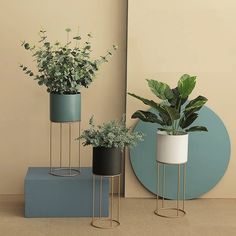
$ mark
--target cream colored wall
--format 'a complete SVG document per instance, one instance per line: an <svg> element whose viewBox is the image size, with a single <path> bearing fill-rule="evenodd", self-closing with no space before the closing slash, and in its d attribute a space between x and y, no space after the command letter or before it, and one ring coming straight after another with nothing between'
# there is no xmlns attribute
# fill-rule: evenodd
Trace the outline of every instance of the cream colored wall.
<svg viewBox="0 0 236 236"><path fill-rule="evenodd" d="M236 2L232 0L219 1L215 0L171 0L166 1L156 0L129 0L128 35L128 73L127 90L143 96L155 99L149 91L146 84L145 79L150 78L162 80L174 86L176 82L183 73L187 73L197 75L198 79L197 88L192 97L200 93L208 97L209 101L208 106L216 112L224 122L231 138L231 160L225 175L215 188L202 197L211 198L231 198L236 197L236 189L235 185L236 173L235 145L236 140L235 103L236 73L236 16L235 12L236 8ZM126 158L126 178L125 195L128 197L149 197L153 196L143 188L134 175L128 158ZM141 108L147 108L138 101L130 97L127 97L127 116L130 117L133 112ZM128 125L134 125L136 121L128 119Z"/></svg>
<svg viewBox="0 0 236 236"><path fill-rule="evenodd" d="M96 80L89 89L82 89L82 128L86 128L89 117L94 113L97 123L120 117L125 108L125 80L126 46L126 0L49 0L20 0L0 0L0 64L1 84L0 89L1 93L0 106L1 111L0 118L0 194L17 194L23 192L23 181L28 166L47 166L49 162L49 110L48 95L43 87L37 86L36 82L26 77L18 67L19 61L28 65L33 65L32 60L28 53L20 47L20 41L25 39L34 42L38 39L38 32L42 26L48 31L49 38L55 40L66 40L65 27L71 27L76 32L78 24L83 35L92 31L93 39L94 56L99 56L105 53L107 49L114 44L118 45L119 49L111 59L109 63L104 65L98 75ZM82 149L82 166L91 166L91 148ZM67 148L65 144L64 155ZM65 138L67 131L65 129Z"/></svg>

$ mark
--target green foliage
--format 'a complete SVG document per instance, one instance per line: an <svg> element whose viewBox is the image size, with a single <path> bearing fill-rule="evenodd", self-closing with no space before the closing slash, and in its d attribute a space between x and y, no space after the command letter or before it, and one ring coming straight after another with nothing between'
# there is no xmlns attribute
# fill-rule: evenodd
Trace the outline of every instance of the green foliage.
<svg viewBox="0 0 236 236"><path fill-rule="evenodd" d="M169 86L169 85L166 84L162 82L159 82L155 80L146 80L148 81L148 85L150 89L155 95L161 99L165 100L166 99L170 99L174 97L172 96L174 96L172 91Z"/></svg>
<svg viewBox="0 0 236 236"><path fill-rule="evenodd" d="M147 80L151 92L155 94L158 98L162 100L160 103L141 97L132 93L127 93L131 96L141 101L145 104L153 108L157 111L157 115L151 112L139 110L134 113L131 118L138 118L144 122L148 122L160 124L162 126L159 130L165 131L169 134L174 135L182 134L187 132L202 131L207 131L207 128L202 126L195 126L189 127L198 117L198 111L202 108L207 101L207 98L200 96L188 102L188 97L192 92L195 87L196 81L196 76L192 76L185 74L179 79L177 87L171 89L170 86L162 82L157 81L153 80Z"/></svg>
<svg viewBox="0 0 236 236"><path fill-rule="evenodd" d="M137 142L143 140L143 134L139 132L131 132L130 129L125 126L125 121L124 116L121 121L116 121L114 120L107 123L103 123L102 125L95 126L93 119L93 117L91 117L89 122L90 128L86 130L84 130L80 137L76 138L78 139L82 139L84 140L83 144L84 146L88 145L92 145L94 147L104 147L113 148L111 147L119 148L123 149L126 146L132 146L136 145Z"/></svg>
<svg viewBox="0 0 236 236"><path fill-rule="evenodd" d="M181 98L185 98L189 96L192 92L195 86L196 82L196 76L192 76L192 77L187 74L184 74L180 79L178 82L178 90Z"/></svg>
<svg viewBox="0 0 236 236"><path fill-rule="evenodd" d="M117 47L114 45L112 50L107 52L107 54L97 59L91 59L91 52L92 52L90 39L92 34L87 34L88 39L82 42L82 37L78 34L69 42L69 34L72 30L68 28L65 30L67 33L67 42L63 44L59 42L50 43L46 34L46 31L42 30L39 33L40 38L38 46L32 45L24 41L21 45L24 49L31 52L39 72L35 73L30 69L22 64L20 66L25 73L32 78L37 81L40 86L45 85L49 93L70 94L78 93L81 86L87 88L94 79L97 71L102 63L108 62L108 58ZM72 43L74 43L75 47L71 47Z"/></svg>

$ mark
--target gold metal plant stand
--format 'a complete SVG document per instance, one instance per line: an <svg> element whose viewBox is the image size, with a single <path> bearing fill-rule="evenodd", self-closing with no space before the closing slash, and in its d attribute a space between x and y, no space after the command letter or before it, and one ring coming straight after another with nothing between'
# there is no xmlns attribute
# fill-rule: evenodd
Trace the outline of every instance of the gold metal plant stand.
<svg viewBox="0 0 236 236"><path fill-rule="evenodd" d="M186 163L180 164L174 164L178 166L178 173L177 190L177 194L176 207L171 208L169 207L165 207L165 177L166 173L165 169L166 165L173 165L173 164L162 163L157 161L157 186L156 205L156 209L154 213L159 216L169 218L178 218L182 217L186 214L185 207L185 200L186 180ZM182 209L180 206L180 191L181 185L180 187L181 179L181 164L183 168L183 175L182 182L183 186L182 199ZM160 164L162 164L162 198L163 199L159 200L159 196L160 190L159 192L160 180ZM161 207L160 204L160 200L161 202Z"/></svg>
<svg viewBox="0 0 236 236"><path fill-rule="evenodd" d="M120 176L122 175L105 176L97 175L93 174L93 208L93 212L91 225L94 227L102 229L110 229L120 225ZM102 216L102 205L103 205L102 201L103 187L103 178L108 178L110 182L111 189L110 198L109 216L107 218L103 217ZM97 217L95 216L96 200L95 191L96 193L96 177L98 177L100 182L99 187L99 214ZM118 180L118 184L117 203L117 218L114 217L114 181L116 177Z"/></svg>
<svg viewBox="0 0 236 236"><path fill-rule="evenodd" d="M71 132L72 134L71 128L72 130L72 123L78 123L78 136L80 136L80 132L81 128L80 126L80 122L61 122L63 123L54 122L50 121L50 172L49 172L51 175L65 177L70 177L75 176L80 174L80 165L80 140L78 140L79 149L78 162L78 167L72 167L72 136ZM57 124L60 128L60 132L59 137L60 135L59 156L59 166L57 167L53 167L53 149L52 145L53 133L53 123ZM68 166L63 166L62 161L63 161L62 154L62 133L63 125L68 125L69 127L69 141L68 139L69 146L68 161Z"/></svg>

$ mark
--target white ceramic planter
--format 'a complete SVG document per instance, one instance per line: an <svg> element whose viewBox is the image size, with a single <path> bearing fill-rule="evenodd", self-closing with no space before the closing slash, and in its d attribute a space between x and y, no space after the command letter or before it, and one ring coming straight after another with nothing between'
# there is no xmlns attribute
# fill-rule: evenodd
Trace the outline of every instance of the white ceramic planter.
<svg viewBox="0 0 236 236"><path fill-rule="evenodd" d="M162 131L158 131L157 134L157 161L164 163L173 164L177 164L186 163L188 159L188 134L178 135L168 135L166 132Z"/></svg>

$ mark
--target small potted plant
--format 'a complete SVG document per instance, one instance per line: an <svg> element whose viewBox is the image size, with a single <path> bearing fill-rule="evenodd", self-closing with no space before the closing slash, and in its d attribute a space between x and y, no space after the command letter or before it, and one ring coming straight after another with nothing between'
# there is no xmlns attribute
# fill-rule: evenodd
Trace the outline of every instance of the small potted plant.
<svg viewBox="0 0 236 236"><path fill-rule="evenodd" d="M125 122L124 118L120 121L111 121L107 123L103 123L102 125L95 126L94 122L92 117L89 122L90 128L83 131L82 135L78 139L84 139L83 146L92 145L93 147L93 173L97 175L104 175L108 176L113 175L117 175L121 173L121 154L123 150L126 146L134 146L138 141L142 140L143 134L139 132L131 132L130 129L125 126Z"/></svg>
<svg viewBox="0 0 236 236"><path fill-rule="evenodd" d="M91 34L87 34L88 38L82 44L82 38L78 33L70 42L69 38L70 28L66 29L67 35L67 42L65 43L55 42L53 43L49 41L45 30L40 30L39 34L40 38L38 46L31 45L27 42L22 42L22 46L27 50L31 52L36 63L38 72L36 74L30 69L22 64L20 66L25 73L32 78L37 81L40 86L43 85L47 87L47 92L50 93L50 120L54 122L67 122L80 121L81 111L81 99L80 88L83 87L88 88L93 81L98 70L101 64L108 61L108 57L112 55L112 51L108 51L106 55L96 59L91 59ZM113 50L116 50L116 46L113 46Z"/></svg>
<svg viewBox="0 0 236 236"><path fill-rule="evenodd" d="M165 83L154 80L147 80L150 91L159 98L162 102L156 102L136 95L132 93L127 93L130 95L138 99L155 110L155 113L149 111L137 110L132 116L132 118L138 118L145 122L157 123L162 127L158 129L157 136L157 160L164 163L175 164L186 163L188 156L188 133L196 131L207 131L207 128L203 126L191 126L198 116L198 112L207 101L207 97L199 96L192 100L188 101L188 97L192 92L196 83L196 77L184 74L178 82L178 86L172 89Z"/></svg>

